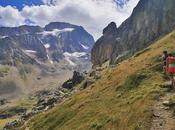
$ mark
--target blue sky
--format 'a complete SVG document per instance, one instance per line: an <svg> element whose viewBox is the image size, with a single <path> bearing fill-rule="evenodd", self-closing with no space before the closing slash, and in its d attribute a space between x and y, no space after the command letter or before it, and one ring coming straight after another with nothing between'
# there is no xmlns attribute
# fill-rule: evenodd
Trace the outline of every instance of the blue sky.
<svg viewBox="0 0 175 130"><path fill-rule="evenodd" d="M26 5L30 5L28 6L35 5L39 5L43 4L42 0L0 0L0 5L4 7L9 5L14 6L20 10Z"/></svg>
<svg viewBox="0 0 175 130"><path fill-rule="evenodd" d="M83 0L0 0L0 26L14 27L26 24L31 25L38 25L43 27L47 24L51 22L68 22L72 24L83 26L88 32L92 34L95 38L96 39L101 36L103 28L104 29L111 21L116 22L117 26L118 26L126 19L130 16L133 10L133 9L137 4L139 0Z"/></svg>

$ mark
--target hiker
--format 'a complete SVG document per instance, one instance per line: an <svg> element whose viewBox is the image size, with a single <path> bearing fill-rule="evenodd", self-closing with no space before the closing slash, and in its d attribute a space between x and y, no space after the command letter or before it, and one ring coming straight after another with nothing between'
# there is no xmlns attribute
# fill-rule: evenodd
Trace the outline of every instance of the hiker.
<svg viewBox="0 0 175 130"><path fill-rule="evenodd" d="M166 60L166 67L167 65L166 69L170 79L172 82L173 87L175 84L174 75L175 77L175 58L171 53L169 54L168 55L168 56Z"/></svg>
<svg viewBox="0 0 175 130"><path fill-rule="evenodd" d="M162 60L163 58L163 71L166 72L167 65L166 61L167 63L168 53L167 51L163 51Z"/></svg>

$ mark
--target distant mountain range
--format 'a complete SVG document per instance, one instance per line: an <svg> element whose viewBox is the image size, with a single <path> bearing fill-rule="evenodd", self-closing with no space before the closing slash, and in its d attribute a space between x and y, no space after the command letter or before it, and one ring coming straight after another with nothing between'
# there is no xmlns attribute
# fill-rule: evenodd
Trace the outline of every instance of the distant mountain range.
<svg viewBox="0 0 175 130"><path fill-rule="evenodd" d="M72 66L76 66L76 62L79 62L80 57L83 60L90 61L90 51L94 44L94 40L93 36L88 33L83 27L74 25L67 23L56 22L52 22L43 28L39 26L28 26L26 25L18 27L0 27L0 63L3 64L9 64L14 65L19 61L23 63L50 64L58 63L63 60L65 60L68 65Z"/></svg>

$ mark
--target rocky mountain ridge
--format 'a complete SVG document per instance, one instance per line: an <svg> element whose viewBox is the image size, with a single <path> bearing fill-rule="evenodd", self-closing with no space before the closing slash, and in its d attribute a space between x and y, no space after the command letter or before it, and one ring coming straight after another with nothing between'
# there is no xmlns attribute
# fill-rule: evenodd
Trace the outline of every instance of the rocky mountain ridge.
<svg viewBox="0 0 175 130"><path fill-rule="evenodd" d="M11 27L0 27L0 39L1 43L5 43L11 44L11 46L15 46L16 50L11 47L10 50L12 50L7 53L3 53L5 57L1 57L0 61L4 61L8 62L3 64L11 64L13 63L9 61L5 61L7 60L6 56L10 55L11 56L7 59L13 59L12 57L14 53L16 53L20 55L19 60L21 60L25 57L26 61L30 61L28 60L31 59L36 62L40 64L43 63L50 63L48 64L59 63L64 58L67 63L68 64L73 65L71 60L70 58L65 56L65 52L67 55L67 53L72 57L73 53L77 53L77 55L73 57L79 58L83 56L89 61L89 54L92 47L94 43L94 39L93 38L83 27L74 25L67 23L56 22L52 22L44 27L44 28L37 26L30 26L24 25L24 26L9 28ZM5 44L3 51L9 50L8 45ZM4 46L1 44L0 47L1 48ZM17 61L12 61L15 62ZM76 64L75 62L74 65Z"/></svg>
<svg viewBox="0 0 175 130"><path fill-rule="evenodd" d="M92 61L94 65L100 65L109 60L111 64L115 64L117 63L124 58L132 55L136 52L146 47L152 43L155 40L161 36L167 34L167 33L172 31L175 27L175 13L174 9L175 1L173 0L163 1L165 0L140 0L138 4L133 11L132 15L125 21L123 22L121 26L117 28L115 24L113 23L109 24L104 30L104 32L109 32L107 34L103 32L103 36L99 39L97 41L94 46L92 50Z"/></svg>

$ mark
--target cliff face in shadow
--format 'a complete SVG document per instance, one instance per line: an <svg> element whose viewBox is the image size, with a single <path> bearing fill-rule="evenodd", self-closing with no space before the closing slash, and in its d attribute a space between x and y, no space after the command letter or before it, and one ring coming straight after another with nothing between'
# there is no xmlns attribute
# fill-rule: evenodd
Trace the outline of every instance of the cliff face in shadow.
<svg viewBox="0 0 175 130"><path fill-rule="evenodd" d="M124 58L132 55L136 52L146 47L152 43L155 40L161 36L166 34L172 31L175 27L175 8L174 10L175 1L173 0L166 0L168 1L160 0L140 0L140 1L133 11L132 15L125 21L122 24L119 28L116 28L113 24L112 31L109 24L105 31L108 32L106 36L104 32L103 35L95 44L95 45L92 50L92 61L94 65L99 65L103 63L107 60L110 60L110 63L113 64L117 63L120 60Z"/></svg>

